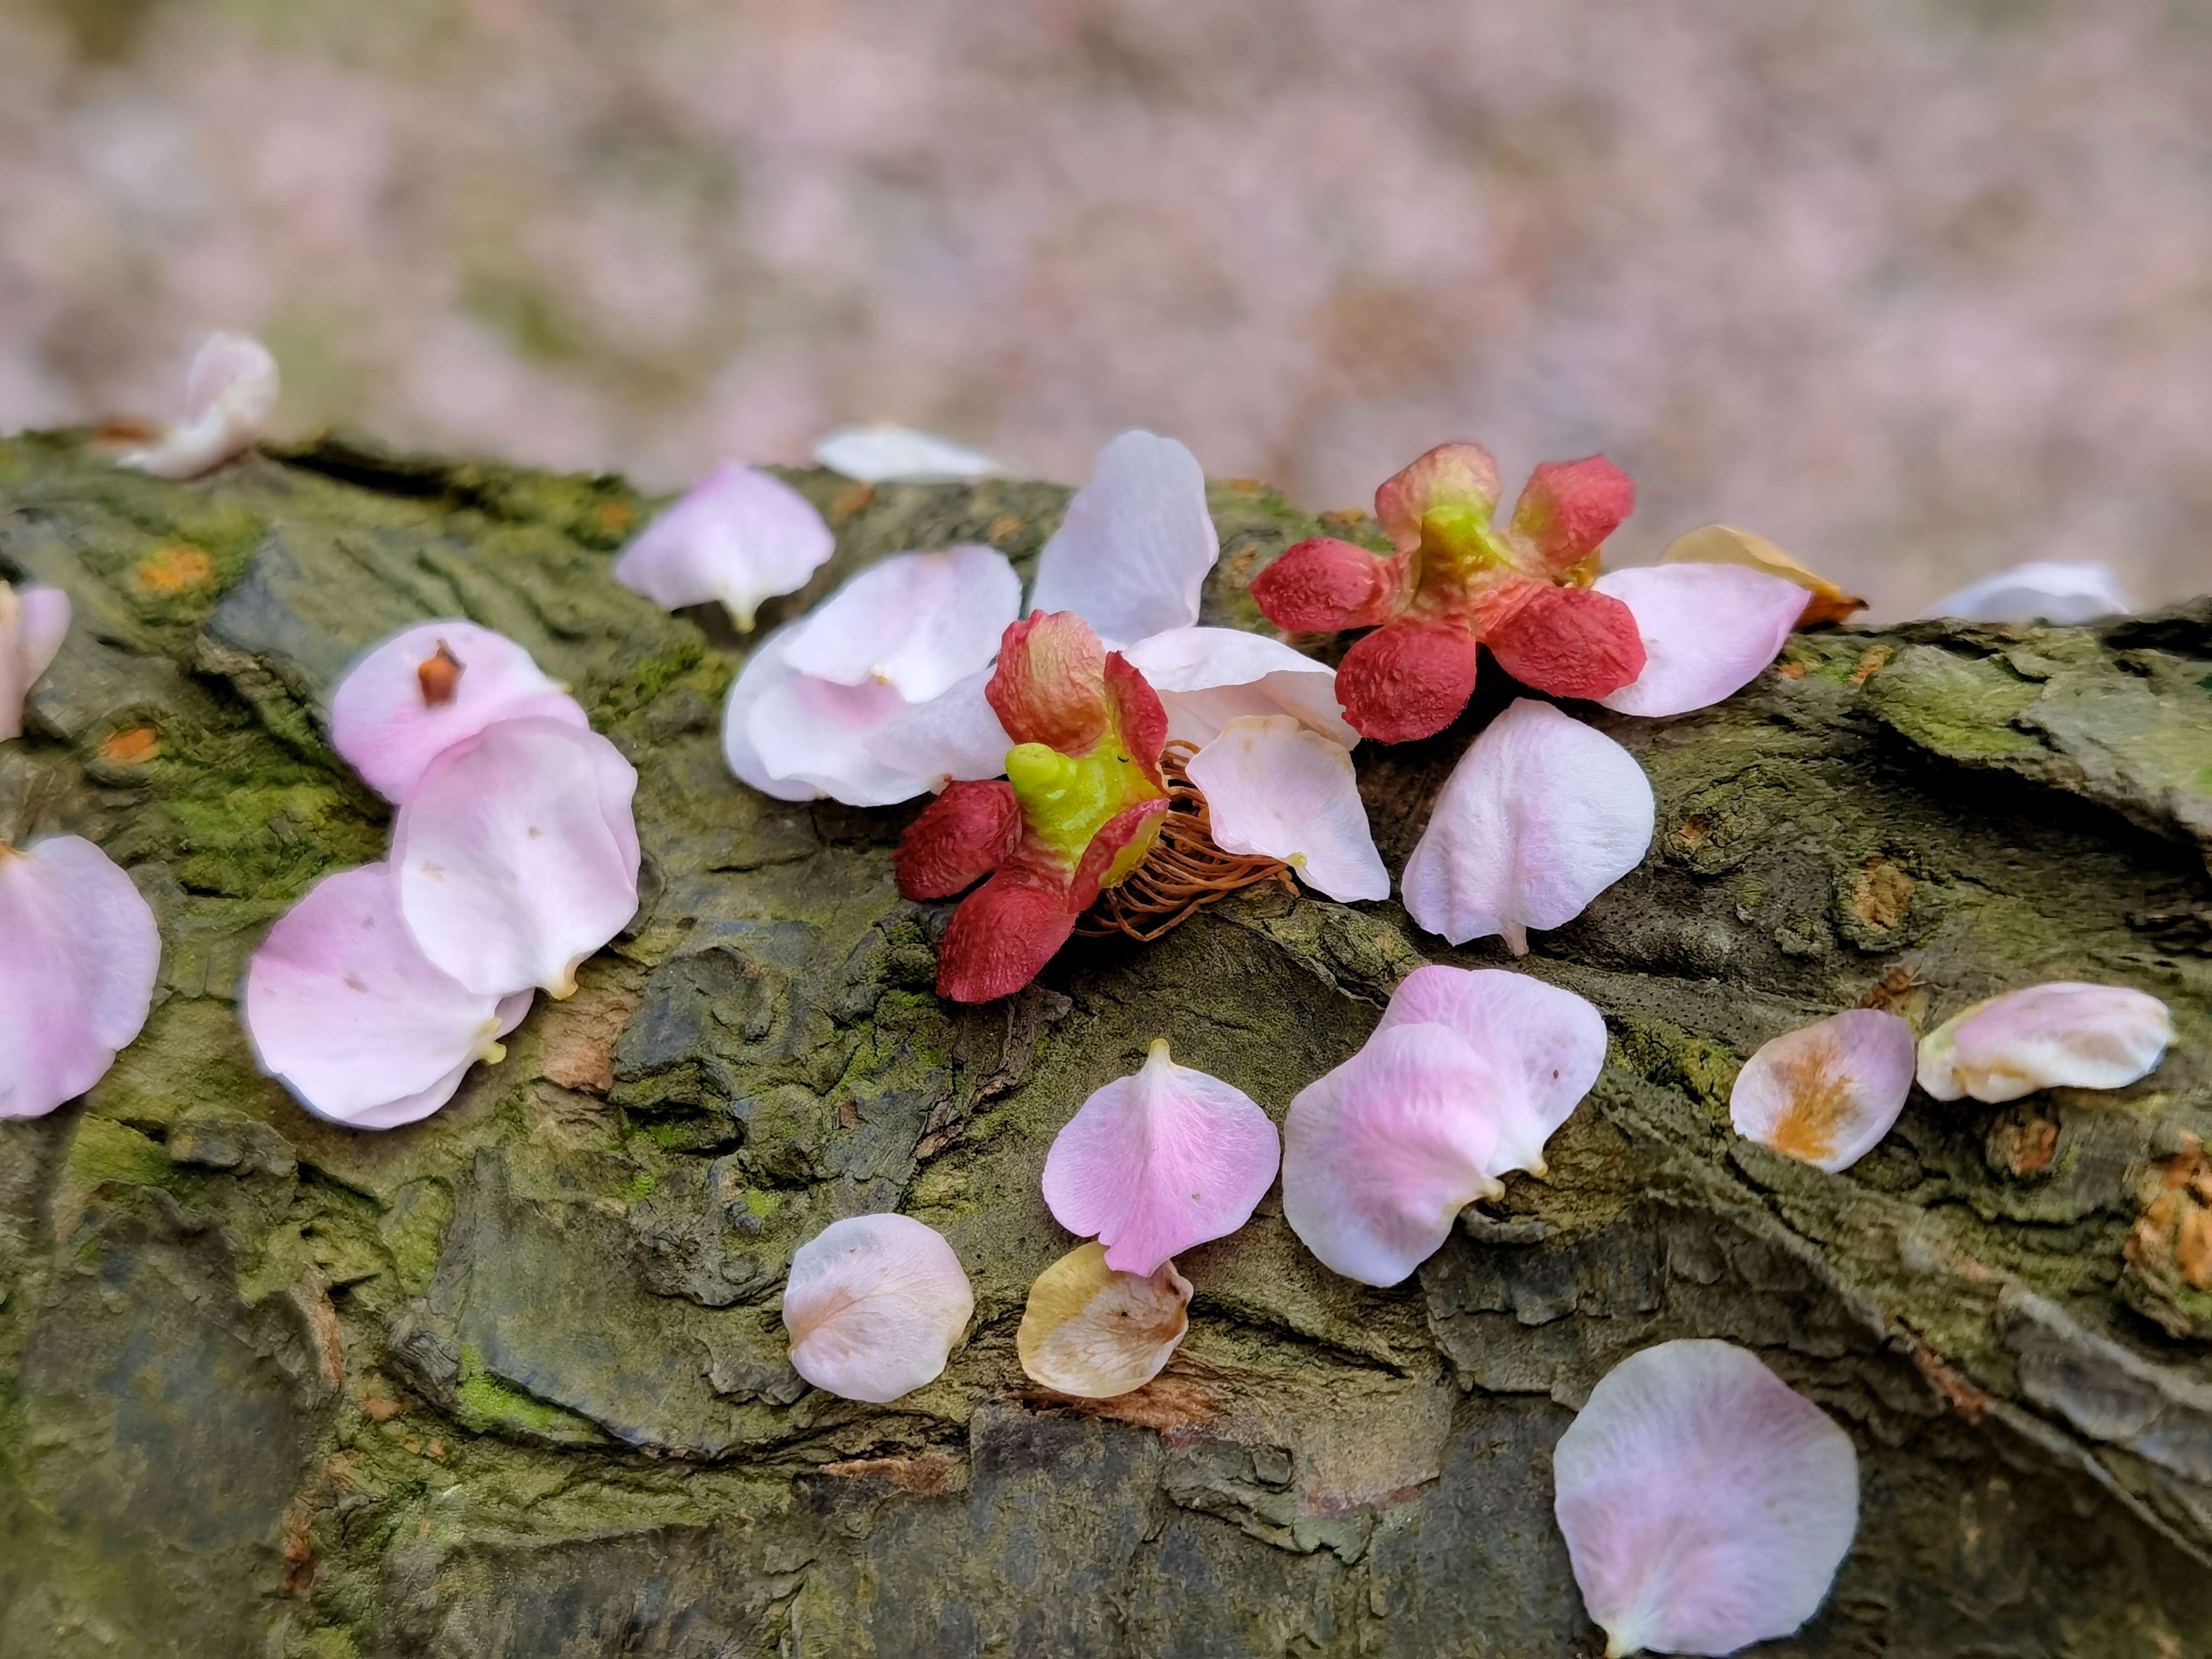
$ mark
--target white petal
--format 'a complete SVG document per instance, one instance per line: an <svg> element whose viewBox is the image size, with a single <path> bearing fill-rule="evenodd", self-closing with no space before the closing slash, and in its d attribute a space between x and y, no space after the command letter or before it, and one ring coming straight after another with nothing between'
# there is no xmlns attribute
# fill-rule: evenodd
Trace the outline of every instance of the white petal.
<svg viewBox="0 0 2212 1659"><path fill-rule="evenodd" d="M817 443L813 456L820 465L865 483L969 478L1006 473L1009 469L988 454L927 432L889 423L839 427Z"/></svg>
<svg viewBox="0 0 2212 1659"><path fill-rule="evenodd" d="M751 739L751 715L758 704L773 692L781 695L798 675L785 659L784 650L793 628L788 623L763 637L750 653L726 700L722 735L725 757L734 775L750 787L777 799L796 802L822 799L827 792L816 783L795 777L779 777L772 773Z"/></svg>
<svg viewBox="0 0 2212 1659"><path fill-rule="evenodd" d="M910 708L892 687L883 685L849 686L796 672L772 679L752 700L745 720L744 744L784 799L793 798L782 791L805 787L854 806L880 806L902 801L928 791L933 780L900 763L880 761L871 752L871 741L885 723Z"/></svg>
<svg viewBox="0 0 2212 1659"><path fill-rule="evenodd" d="M1954 1016L1920 1042L1917 1080L1939 1101L1968 1097L2000 1103L2047 1087L2117 1090L2136 1081L2157 1067L2174 1036L2171 1012L2160 1000L2132 988L2060 981L2030 987L1978 1003Z"/></svg>
<svg viewBox="0 0 2212 1659"><path fill-rule="evenodd" d="M1893 1125L1907 1098L1914 1078L1916 1044L1910 1024L1894 1013L1855 1008L1766 1042L1744 1065L1731 1091L1731 1120L1738 1133L1832 1173L1848 1168L1877 1144Z"/></svg>
<svg viewBox="0 0 2212 1659"><path fill-rule="evenodd" d="M870 759L890 769L921 774L935 789L951 781L983 781L1005 773L1006 753L1013 745L985 694L994 670L986 667L975 671L933 699L898 712L875 728L864 744Z"/></svg>
<svg viewBox="0 0 2212 1659"><path fill-rule="evenodd" d="M1123 653L1159 694L1170 718L1169 738L1202 745L1212 741L1230 720L1246 715L1289 714L1348 750L1358 744L1358 733L1343 719L1335 693L1335 671L1276 640L1237 629L1193 626L1170 629L1138 641Z"/></svg>
<svg viewBox="0 0 2212 1659"><path fill-rule="evenodd" d="M2084 562L2033 562L2012 567L1952 593L1920 613L1926 617L1951 617L1978 622L2078 623L2107 615L2129 613L2133 608L2113 572L2104 564Z"/></svg>
<svg viewBox="0 0 2212 1659"><path fill-rule="evenodd" d="M1856 1533L1858 1465L1850 1438L1746 1350L1719 1341L1677 1340L1634 1353L1601 1380L1554 1449L1555 1510L1588 1612L1610 1637L1609 1655L1656 1652L1719 1656L1796 1631L1818 1610Z"/></svg>
<svg viewBox="0 0 2212 1659"><path fill-rule="evenodd" d="M1350 756L1342 746L1285 715L1236 718L1187 763L1188 775L1206 799L1212 838L1224 850L1285 860L1308 885L1340 902L1388 898L1390 878L1376 848Z"/></svg>
<svg viewBox="0 0 2212 1659"><path fill-rule="evenodd" d="M1203 471L1186 447L1145 430L1121 434L1100 452L1091 482L1072 498L1062 523L1041 555L1030 602L1035 611L1077 612L1109 641L1129 642L1197 623L1203 581L1218 555L1218 536L1206 508Z"/></svg>
<svg viewBox="0 0 2212 1659"><path fill-rule="evenodd" d="M1805 590L1789 579L1741 566L1708 563L1680 563L1608 571L1593 584L1596 590L1626 603L1636 617L1647 653L1647 665L1634 682L1600 701L1618 712L1648 717L1671 716L1708 707L1735 693L1773 662L1806 607Z"/></svg>
<svg viewBox="0 0 2212 1659"><path fill-rule="evenodd" d="M1526 930L1555 928L1573 919L1599 894L1637 866L1650 847L1656 806L1649 782L1635 758L1613 740L1547 703L1518 699L1480 735L1449 777L1401 878L1404 902L1416 923L1454 943L1501 933L1516 955L1526 951Z"/></svg>
<svg viewBox="0 0 2212 1659"><path fill-rule="evenodd" d="M1006 627L1020 616L1021 584L1006 556L988 547L967 544L936 552L900 554L870 567L848 580L794 629L784 649L787 661L799 672L846 686L890 686L908 703L927 702L992 660Z"/></svg>
<svg viewBox="0 0 2212 1659"><path fill-rule="evenodd" d="M188 369L182 419L153 445L119 458L118 464L173 480L198 476L250 447L275 410L281 385L275 359L257 340L234 333L216 333L202 345Z"/></svg>
<svg viewBox="0 0 2212 1659"><path fill-rule="evenodd" d="M769 598L798 590L832 556L835 538L820 514L799 491L768 473L732 463L717 467L630 542L611 571L617 581L670 610L712 602L722 603L739 629L750 629L757 606Z"/></svg>
<svg viewBox="0 0 2212 1659"><path fill-rule="evenodd" d="M849 1400L886 1404L936 1378L974 1311L969 1284L951 1246L933 1229L902 1215L882 1212L836 1221L794 1252L783 1299L783 1320L792 1337L790 1360L801 1376L814 1386Z"/></svg>
<svg viewBox="0 0 2212 1659"><path fill-rule="evenodd" d="M1062 1395L1080 1398L1110 1398L1140 1388L1160 1372L1188 1330L1188 1305L1194 1288L1170 1261L1148 1275L1116 1271L1107 1265L1102 1245L1091 1241L1048 1267L1031 1288L1017 1336L1018 1353L1024 1372L1034 1381Z"/></svg>
<svg viewBox="0 0 2212 1659"><path fill-rule="evenodd" d="M362 1109L343 1120L349 1128L380 1131L404 1127L428 1117L450 1100L479 1057L472 1054L426 1090L376 1106ZM522 1022L535 999L535 990L526 990L499 1001L494 1018L493 1038L503 1038Z"/></svg>
<svg viewBox="0 0 2212 1659"><path fill-rule="evenodd" d="M71 613L69 598L59 589L33 586L16 590L0 581L0 742L21 735L21 709L28 692L50 665L67 633Z"/></svg>

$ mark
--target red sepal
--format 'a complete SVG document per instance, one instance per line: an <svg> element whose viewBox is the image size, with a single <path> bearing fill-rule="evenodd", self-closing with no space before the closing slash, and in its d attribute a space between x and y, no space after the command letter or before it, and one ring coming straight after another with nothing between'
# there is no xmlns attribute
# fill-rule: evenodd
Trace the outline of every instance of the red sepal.
<svg viewBox="0 0 2212 1659"><path fill-rule="evenodd" d="M1117 652L1108 654L1104 667L1105 692L1123 748L1143 767L1155 787L1166 787L1159 761L1167 739L1168 718L1159 696L1139 670Z"/></svg>
<svg viewBox="0 0 2212 1659"><path fill-rule="evenodd" d="M1291 632L1326 632L1378 625L1393 618L1407 602L1410 560L1406 554L1383 557L1344 540L1317 537L1292 545L1254 580L1249 591L1264 616L1278 627Z"/></svg>
<svg viewBox="0 0 2212 1659"><path fill-rule="evenodd" d="M1559 586L1529 581L1518 604L1483 630L1483 640L1505 671L1530 688L1557 696L1597 699L1634 682L1645 666L1646 651L1634 615L1624 602L1594 590Z"/></svg>
<svg viewBox="0 0 2212 1659"><path fill-rule="evenodd" d="M1105 734L1109 713L1104 694L1105 650L1091 626L1074 612L1033 612L1028 619L1010 623L1003 635L997 667L986 689L987 698L1014 744L1035 741L1071 755L1088 753Z"/></svg>
<svg viewBox="0 0 2212 1659"><path fill-rule="evenodd" d="M1004 780L952 782L904 832L894 863L900 893L912 901L942 897L962 891L989 874L1012 856L1019 842L1023 825L1019 804L1010 784Z"/></svg>
<svg viewBox="0 0 2212 1659"><path fill-rule="evenodd" d="M957 1003L981 1003L1009 995L1031 982L1072 933L1079 913L1068 905L1068 890L1024 869L1003 870L962 902L953 916L940 950L937 989L940 995Z"/></svg>
<svg viewBox="0 0 2212 1659"><path fill-rule="evenodd" d="M1400 621L1368 634L1350 649L1338 672L1335 689L1347 721L1364 736L1382 742L1403 742L1431 736L1447 727L1465 707L1474 686L1479 653L1474 640L1461 624Z"/></svg>
<svg viewBox="0 0 2212 1659"><path fill-rule="evenodd" d="M1547 574L1559 574L1597 549L1633 510L1635 493L1632 479L1601 454L1577 460L1540 463L1534 470L1516 504L1510 529L1534 546Z"/></svg>

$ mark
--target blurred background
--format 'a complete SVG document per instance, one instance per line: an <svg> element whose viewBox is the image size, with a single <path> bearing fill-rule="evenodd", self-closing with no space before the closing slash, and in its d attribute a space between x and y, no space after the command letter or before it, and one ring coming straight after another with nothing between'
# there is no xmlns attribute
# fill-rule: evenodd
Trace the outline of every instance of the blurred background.
<svg viewBox="0 0 2212 1659"><path fill-rule="evenodd" d="M0 429L167 410L190 344L216 325L258 331L283 364L283 430L338 421L393 440L680 485L720 458L795 461L835 422L895 419L982 446L1033 473L1079 482L1098 443L1132 423L1182 437L1213 474L1267 477L1316 509L1365 503L1382 477L1439 439L1479 438L1507 467L1604 450L1637 478L1640 509L1612 545L1617 562L1650 559L1674 533L1716 518L1759 531L1899 615L1991 568L2035 556L2108 560L2140 603L2212 587L2212 8L2200 0L0 0Z"/></svg>

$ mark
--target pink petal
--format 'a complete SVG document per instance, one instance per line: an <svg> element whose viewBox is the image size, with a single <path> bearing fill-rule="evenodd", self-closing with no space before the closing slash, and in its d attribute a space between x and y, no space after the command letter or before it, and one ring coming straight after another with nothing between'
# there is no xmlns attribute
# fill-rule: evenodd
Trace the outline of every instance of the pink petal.
<svg viewBox="0 0 2212 1659"><path fill-rule="evenodd" d="M873 729L863 745L869 758L890 770L921 775L933 788L951 781L981 781L1004 775L1007 751L1013 744L987 696L993 669L985 666L966 676L939 696L896 713Z"/></svg>
<svg viewBox="0 0 2212 1659"><path fill-rule="evenodd" d="M726 720L726 748L737 771L740 755L748 750L781 799L807 799L821 793L854 806L879 806L902 801L927 792L935 780L894 759L878 759L875 739L886 725L911 708L893 687L880 684L848 685L790 671L769 678L747 702L743 744L732 740ZM733 689L732 709L739 706Z"/></svg>
<svg viewBox="0 0 2212 1659"><path fill-rule="evenodd" d="M1999 1103L2051 1086L2105 1091L2124 1087L2155 1070L2175 1036L2171 1012L2159 999L2127 988L2059 981L2030 987L1973 1005L1953 1017L1920 1042L1917 1080L1935 1099L1953 1100L1964 1097Z"/></svg>
<svg viewBox="0 0 2212 1659"><path fill-rule="evenodd" d="M246 979L243 1016L260 1066L317 1115L358 1127L389 1127L427 1115L450 1097L471 1064L502 1058L500 998L471 992L426 957L402 919L399 873L391 864L375 864L325 877L276 922L252 959Z"/></svg>
<svg viewBox="0 0 2212 1659"><path fill-rule="evenodd" d="M776 776L770 772L752 738L751 716L763 700L774 692L781 699L797 674L784 658L784 648L794 629L789 624L769 633L753 647L726 700L722 735L725 757L734 775L749 786L777 799L797 802L822 799L826 792L820 785L801 778Z"/></svg>
<svg viewBox="0 0 2212 1659"><path fill-rule="evenodd" d="M1555 1512L1588 1612L1609 1635L1608 1654L1662 1653L1721 1656L1795 1632L1818 1610L1855 1536L1858 1516L1858 1465L1850 1437L1747 1351L1721 1341L1667 1341L1632 1355L1602 1379L1554 1449Z"/></svg>
<svg viewBox="0 0 2212 1659"><path fill-rule="evenodd" d="M823 438L814 447L814 459L822 465L862 482L925 481L981 477L1009 471L1004 465L986 453L920 429L887 423L836 428Z"/></svg>
<svg viewBox="0 0 2212 1659"><path fill-rule="evenodd" d="M274 410L281 386L274 357L258 341L239 334L216 333L201 346L188 369L182 418L154 445L118 458L118 464L167 478L186 479L206 471L250 447Z"/></svg>
<svg viewBox="0 0 2212 1659"><path fill-rule="evenodd" d="M890 686L908 703L926 703L992 661L1005 629L1020 616L1021 584L1008 559L993 548L969 544L931 553L903 553L882 561L853 577L795 629L785 648L787 661L799 672L848 686Z"/></svg>
<svg viewBox="0 0 2212 1659"><path fill-rule="evenodd" d="M1893 1012L1856 1008L1773 1038L1757 1050L1739 1073L1731 1093L1731 1118L1738 1133L1831 1173L1847 1169L1874 1147L1893 1127L1907 1098L1915 1075L1916 1042L1910 1024Z"/></svg>
<svg viewBox="0 0 2212 1659"><path fill-rule="evenodd" d="M1600 700L1617 712L1650 717L1675 715L1711 706L1745 686L1775 659L1805 608L1805 591L1792 580L1744 567L1723 564L1686 563L1633 568L1607 573L1592 584L1595 590L1626 603L1635 616L1648 659L1641 674L1627 685Z"/></svg>
<svg viewBox="0 0 2212 1659"><path fill-rule="evenodd" d="M951 1247L932 1228L903 1215L880 1212L836 1221L794 1252L783 1297L782 1317L792 1339L789 1358L800 1376L815 1387L845 1398L869 1403L888 1403L935 1379L941 1372L974 1310L970 1285Z"/></svg>
<svg viewBox="0 0 2212 1659"><path fill-rule="evenodd" d="M1417 969L1399 985L1377 1029L1383 1031L1404 1024L1436 1024L1451 1028L1498 1072L1518 1078L1522 1086L1494 1096L1498 1136L1494 1163L1498 1173L1518 1168L1544 1176L1543 1146L1593 1088L1604 1065L1607 1042L1603 1017L1585 998L1520 972L1431 965Z"/></svg>
<svg viewBox="0 0 2212 1659"><path fill-rule="evenodd" d="M1117 1272L1150 1275L1176 1254L1243 1226L1275 1177L1279 1158L1278 1133L1264 1111L1243 1092L1201 1072L1172 1062L1166 1041L1154 1041L1143 1067L1094 1091L1055 1138L1043 1168L1042 1188L1047 1204L1062 1226L1080 1236L1096 1237L1105 1248L1105 1264Z"/></svg>
<svg viewBox="0 0 2212 1659"><path fill-rule="evenodd" d="M1218 556L1218 537L1207 509L1203 471L1184 445L1146 431L1133 429L1111 441L1099 453L1091 482L1071 499L1065 517L1040 557L1030 601L1033 611L1077 612L1110 642L1128 642L1197 623L1202 584Z"/></svg>
<svg viewBox="0 0 2212 1659"><path fill-rule="evenodd" d="M723 603L739 629L750 629L757 607L769 598L798 590L833 555L834 537L818 512L797 490L766 472L726 462L713 471L630 542L611 568L617 580L669 610L711 602Z"/></svg>
<svg viewBox="0 0 2212 1659"><path fill-rule="evenodd" d="M1979 622L2077 623L2108 615L2128 613L2134 608L2114 574L2106 565L2088 562L2033 562L2012 567L1950 594L1921 614L1931 617L1953 617Z"/></svg>
<svg viewBox="0 0 2212 1659"><path fill-rule="evenodd" d="M0 1119L40 1116L93 1087L112 1065L117 1052L136 1038L148 1018L161 949L155 916L128 877L94 844L75 836L56 836L18 852L0 842Z"/></svg>
<svg viewBox="0 0 2212 1659"><path fill-rule="evenodd" d="M447 750L475 737L495 721L536 715L587 728L587 715L560 684L542 672L525 647L502 635L466 621L448 618L415 625L386 640L357 659L331 694L331 744L371 787L396 804L403 802L432 762Z"/></svg>
<svg viewBox="0 0 2212 1659"><path fill-rule="evenodd" d="M1338 901L1381 900L1390 894L1389 877L1376 848L1350 755L1343 746L1286 715L1237 718L1187 763L1188 774L1206 799L1212 838L1224 850L1288 860L1304 884Z"/></svg>
<svg viewBox="0 0 2212 1659"><path fill-rule="evenodd" d="M477 994L501 997L534 985L561 999L574 992L575 967L612 939L636 912L639 859L634 829L625 832L637 775L611 743L592 732L543 718L503 721L433 764L398 814L391 860L398 867L402 915L426 956Z"/></svg>
<svg viewBox="0 0 2212 1659"><path fill-rule="evenodd" d="M1444 1242L1465 1204L1499 1194L1497 1131L1518 1080L1480 1057L1458 1033L1442 1024L1407 1024L1378 1030L1358 1054L1300 1091L1284 1123L1283 1190L1285 1217L1304 1243L1327 1266L1341 1275L1378 1286L1399 1283Z"/></svg>
<svg viewBox="0 0 2212 1659"><path fill-rule="evenodd" d="M361 1130L381 1131L404 1127L431 1115L452 1098L477 1060L473 1054L425 1091L352 1114L345 1121L347 1127ZM535 990L525 990L498 1002L493 1037L504 1038L520 1024L535 1000Z"/></svg>
<svg viewBox="0 0 2212 1659"><path fill-rule="evenodd" d="M1527 951L1526 931L1560 927L1641 861L1651 844L1656 808L1649 781L1634 757L1609 738L1548 704L1522 698L1486 727L1449 775L1402 876L1402 893L1408 912L1421 927L1455 943L1500 933L1516 956Z"/></svg>
<svg viewBox="0 0 2212 1659"><path fill-rule="evenodd" d="M1049 1266L1032 1285L1017 1336L1018 1354L1025 1374L1041 1385L1073 1398L1112 1398L1142 1387L1160 1372L1188 1330L1188 1307L1194 1288L1170 1261L1148 1275L1112 1270L1099 1244L1091 1241Z"/></svg>
<svg viewBox="0 0 2212 1659"><path fill-rule="evenodd" d="M1201 745L1212 742L1231 720L1247 715L1289 714L1347 750L1358 743L1359 735L1342 717L1338 707L1334 671L1279 641L1236 629L1194 626L1159 633L1128 647L1123 654L1158 693L1169 717L1168 738Z"/></svg>
<svg viewBox="0 0 2212 1659"><path fill-rule="evenodd" d="M67 632L71 614L70 600L60 589L33 586L17 590L0 582L0 742L18 736L21 731L21 708L29 691L52 663Z"/></svg>

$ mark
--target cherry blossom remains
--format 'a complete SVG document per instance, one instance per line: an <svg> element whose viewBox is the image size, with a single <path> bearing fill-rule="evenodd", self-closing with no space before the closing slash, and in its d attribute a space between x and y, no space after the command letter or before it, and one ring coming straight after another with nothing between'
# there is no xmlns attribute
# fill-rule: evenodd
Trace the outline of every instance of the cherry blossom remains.
<svg viewBox="0 0 2212 1659"><path fill-rule="evenodd" d="M272 356L258 340L235 333L216 333L198 349L187 369L180 416L149 444L119 456L117 464L168 479L190 479L206 472L251 448L275 409L280 390L279 371Z"/></svg>

